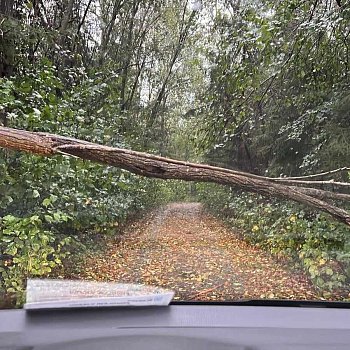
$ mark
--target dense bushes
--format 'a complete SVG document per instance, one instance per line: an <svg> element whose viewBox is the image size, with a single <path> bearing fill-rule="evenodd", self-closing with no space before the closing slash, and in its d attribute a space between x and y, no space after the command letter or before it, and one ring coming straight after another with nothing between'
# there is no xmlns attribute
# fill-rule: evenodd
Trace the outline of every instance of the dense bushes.
<svg viewBox="0 0 350 350"><path fill-rule="evenodd" d="M1 219L0 228L0 248L1 252L0 257L0 296L6 293L16 301L18 305L22 304L24 300L25 279L30 277L49 276L53 269L62 264L62 259L66 257L70 253L64 247L71 242L71 238L66 236L61 232L57 232L57 226L62 223L66 223L70 218L66 215L58 211L53 212L48 210L46 214L41 217L37 215L21 218L10 215L6 215Z"/></svg>
<svg viewBox="0 0 350 350"><path fill-rule="evenodd" d="M32 276L47 276L51 269L61 264L62 253L61 248L63 244L84 242L89 235L102 234L115 234L116 228L131 215L162 203L177 193L178 198L184 198L182 186L173 182L168 184L158 180L140 178L120 170L64 157L49 159L28 155L6 154L8 160L2 167L2 175L0 185L3 195L0 199L0 217L2 221L0 228L0 254L11 258L0 261L0 294L2 289L17 294L18 302L22 302L25 278ZM49 255L54 260L46 260ZM69 253L69 248L64 254Z"/></svg>
<svg viewBox="0 0 350 350"><path fill-rule="evenodd" d="M287 203L270 200L257 195L249 194L214 185L200 185L199 195L210 210L225 218L229 224L238 229L244 239L267 250L279 259L296 263L304 268L316 286L327 296L332 291L348 286L350 279L350 231L348 227L331 219L323 214L316 214L298 206Z"/></svg>
<svg viewBox="0 0 350 350"><path fill-rule="evenodd" d="M132 215L146 209L160 204L167 200L175 193L180 200L186 196L186 187L182 184L138 177L125 171L66 156L48 158L0 149L0 297L5 293L13 295L19 304L23 302L23 296L26 278L36 276L49 276L52 270L61 266L62 261L74 248L74 244L86 242L88 237L98 234L115 234L117 227ZM29 130L57 133L67 136L73 136L112 146L128 147L127 140L118 132L120 124L117 106L109 104L104 114L90 120L87 115L87 108L82 109L85 103L90 108L92 113L104 103L100 96L108 90L107 86L99 82L99 78L88 79L76 69L75 81L82 79L82 84L74 84L68 89L63 90L64 84L56 74L55 67L45 59L35 70L29 70L25 76L0 79L0 105L6 116L5 122L7 126Z"/></svg>

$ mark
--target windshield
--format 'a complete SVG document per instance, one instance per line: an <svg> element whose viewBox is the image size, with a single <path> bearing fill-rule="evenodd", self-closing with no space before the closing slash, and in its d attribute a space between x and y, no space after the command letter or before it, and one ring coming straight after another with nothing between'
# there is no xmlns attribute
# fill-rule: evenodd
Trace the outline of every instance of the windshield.
<svg viewBox="0 0 350 350"><path fill-rule="evenodd" d="M163 288L174 292L174 301L306 300L350 302L350 55L350 0L289 1L223 0L114 1L110 0L10 1L0 3L0 308L23 307L28 279L78 280L137 284Z"/></svg>

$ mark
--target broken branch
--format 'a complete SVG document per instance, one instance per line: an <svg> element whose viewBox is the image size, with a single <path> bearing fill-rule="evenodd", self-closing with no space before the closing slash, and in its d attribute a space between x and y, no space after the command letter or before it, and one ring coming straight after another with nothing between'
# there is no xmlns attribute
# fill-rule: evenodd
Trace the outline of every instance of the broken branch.
<svg viewBox="0 0 350 350"><path fill-rule="evenodd" d="M39 133L0 127L0 147L29 152L40 155L47 156L62 154L73 156L121 168L142 176L165 179L176 179L188 181L211 182L231 186L237 186L247 191L261 194L267 196L283 198L295 201L327 213L336 219L350 226L350 214L345 210L324 201L302 192L298 187L294 187L274 182L271 178L267 178L242 172L238 172L227 169L192 163L161 157L155 155L118 148L109 147L80 140L47 133Z"/></svg>

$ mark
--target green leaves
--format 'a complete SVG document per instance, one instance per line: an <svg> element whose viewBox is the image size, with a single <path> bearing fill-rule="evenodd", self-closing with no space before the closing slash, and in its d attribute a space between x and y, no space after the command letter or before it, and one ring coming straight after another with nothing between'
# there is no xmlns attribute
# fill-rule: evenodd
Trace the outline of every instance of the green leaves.
<svg viewBox="0 0 350 350"><path fill-rule="evenodd" d="M40 194L38 190L33 190L33 198L37 198L40 197Z"/></svg>
<svg viewBox="0 0 350 350"><path fill-rule="evenodd" d="M44 199L42 203L43 206L47 208L48 207L57 201L58 197L55 195L51 194L49 197Z"/></svg>
<svg viewBox="0 0 350 350"><path fill-rule="evenodd" d="M333 3L328 9L326 3L317 3L297 1L291 2L265 2L258 5L252 3L244 5L232 15L220 13L215 20L215 26L211 29L216 34L210 43L215 42L214 48L207 55L210 65L209 83L204 97L206 106L202 108L200 136L199 141L208 160L220 159L230 166L262 174L266 171L277 176L281 174L300 175L304 172L314 172L343 166L349 157L349 128L339 103L348 90L349 82L348 43L343 38L348 26L348 7L341 13ZM242 143L242 138L248 151L246 155L237 151ZM215 149L215 145L224 145L219 149Z"/></svg>
<svg viewBox="0 0 350 350"><path fill-rule="evenodd" d="M4 261L0 261L0 277L1 285L9 293L15 293L19 304L23 302L24 291L26 278L37 276L44 276L48 274L55 268L62 264L61 258L63 258L67 255L67 251L63 251L62 247L71 243L69 236L62 239L52 231L48 229L47 224L67 222L68 217L60 212L54 212L50 215L46 214L41 218L37 215L21 218L11 215L7 215L2 218L0 228L0 252L9 258Z"/></svg>

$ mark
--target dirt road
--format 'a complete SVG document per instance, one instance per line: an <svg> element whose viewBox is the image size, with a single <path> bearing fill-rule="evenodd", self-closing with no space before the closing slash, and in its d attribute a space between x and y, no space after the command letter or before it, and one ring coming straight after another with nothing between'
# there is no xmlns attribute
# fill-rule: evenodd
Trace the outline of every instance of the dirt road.
<svg viewBox="0 0 350 350"><path fill-rule="evenodd" d="M172 203L154 212L145 218L130 225L121 239L108 242L104 254L87 258L84 264L83 271L79 277L99 280L149 284L162 286L176 291L175 300L235 300L244 298L301 299L318 299L317 294L306 276L300 272L292 271L259 249L244 242L218 219L204 212L200 203Z"/></svg>

